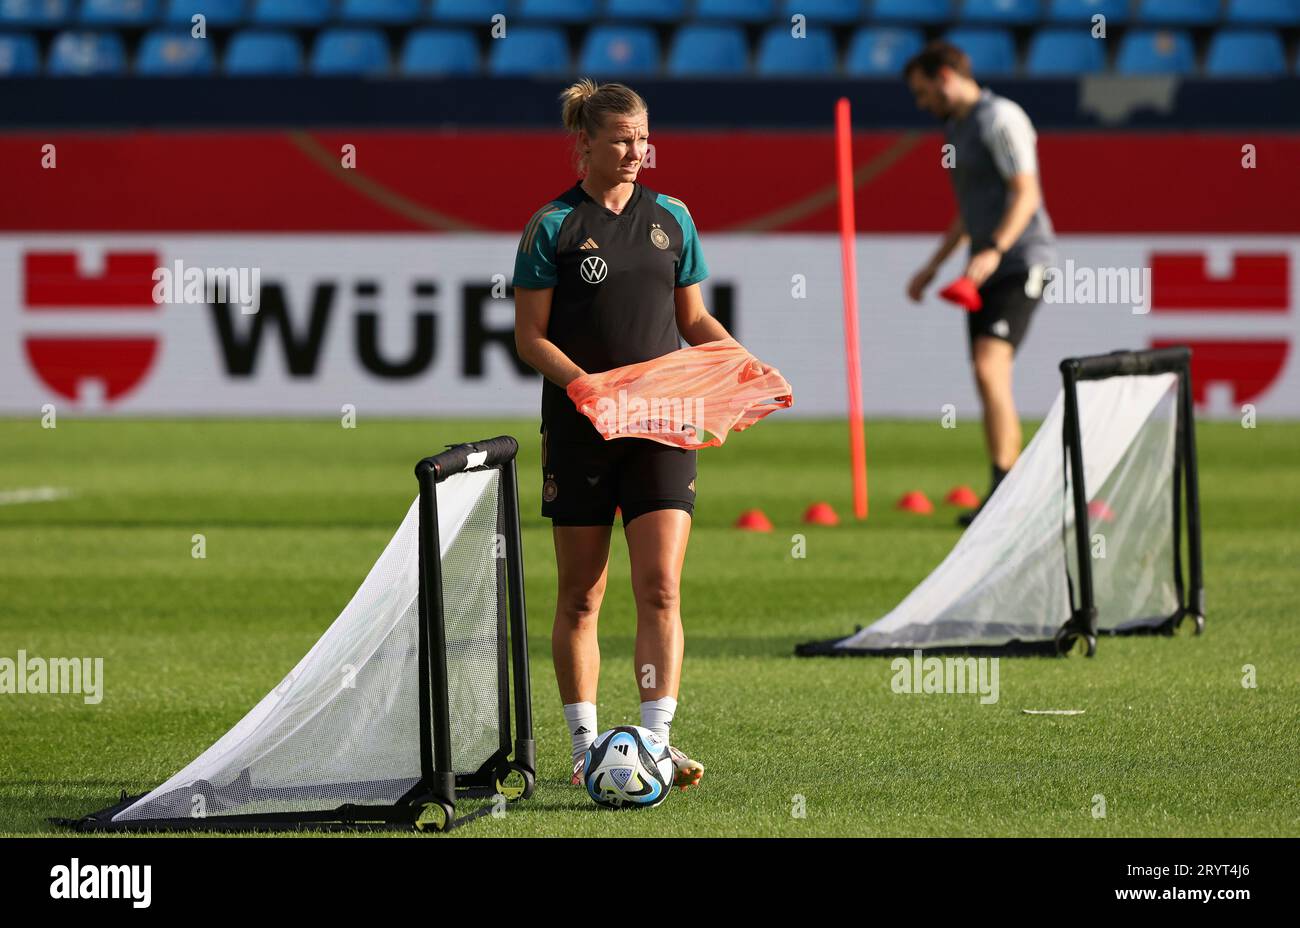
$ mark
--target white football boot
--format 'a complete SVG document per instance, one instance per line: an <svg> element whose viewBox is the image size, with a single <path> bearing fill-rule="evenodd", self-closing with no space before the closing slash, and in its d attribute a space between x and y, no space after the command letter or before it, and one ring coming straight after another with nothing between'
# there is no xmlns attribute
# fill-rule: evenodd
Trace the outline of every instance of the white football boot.
<svg viewBox="0 0 1300 928"><path fill-rule="evenodd" d="M674 785L683 790L700 785L704 771L704 766L699 762L690 758L683 752L670 744L669 751L675 773Z"/></svg>

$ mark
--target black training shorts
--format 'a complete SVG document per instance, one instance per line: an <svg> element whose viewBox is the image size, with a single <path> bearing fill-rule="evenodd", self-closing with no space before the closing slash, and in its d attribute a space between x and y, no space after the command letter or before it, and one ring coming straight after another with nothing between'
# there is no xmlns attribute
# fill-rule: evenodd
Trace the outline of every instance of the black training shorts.
<svg viewBox="0 0 1300 928"><path fill-rule="evenodd" d="M612 525L616 507L620 508L624 527L640 514L661 509L680 509L693 514L695 496L696 452L643 438L627 437L588 443L548 440L547 430L542 431L542 516L552 519L554 525Z"/></svg>
<svg viewBox="0 0 1300 928"><path fill-rule="evenodd" d="M979 311L967 313L968 333L972 349L976 338L982 336L993 337L1009 342L1014 349L1018 348L1028 329L1033 313L1041 297L1043 278L1041 270L1031 269L1004 275L986 283L978 290L984 305Z"/></svg>

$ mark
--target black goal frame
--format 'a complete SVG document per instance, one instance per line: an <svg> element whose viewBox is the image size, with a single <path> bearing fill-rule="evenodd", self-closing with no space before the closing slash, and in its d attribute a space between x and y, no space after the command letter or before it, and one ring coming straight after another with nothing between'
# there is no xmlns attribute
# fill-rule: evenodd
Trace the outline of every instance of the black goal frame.
<svg viewBox="0 0 1300 928"><path fill-rule="evenodd" d="M1205 616L1200 515L1190 348L1183 345L1147 350L1120 350L1105 354L1064 359L1060 364L1064 392L1063 451L1066 457L1066 479L1072 491L1077 568L1078 599L1071 582L1071 615L1057 633L1055 643L1059 653L1083 652L1092 657L1096 648L1098 612L1095 601L1090 545L1091 529L1084 475L1077 388L1081 381L1170 373L1178 375L1173 491L1173 559L1175 591L1179 602L1173 612L1157 624L1107 632L1116 635L1177 633L1185 620L1191 618L1195 635L1204 632ZM1183 514L1186 510L1187 552L1187 575L1185 583L1182 554Z"/></svg>
<svg viewBox="0 0 1300 928"><path fill-rule="evenodd" d="M417 825L444 831L492 809L488 805L459 820L455 817L455 799L501 795L508 800L531 797L535 789L536 751L533 735L516 462L518 443L512 436L450 446L440 454L422 459L414 470L419 485L420 589L419 593L421 678L428 681L420 705L422 781L405 799L422 807ZM505 559L497 558L498 590L504 585L508 591L509 623L498 597L498 677L500 717L498 750L473 773L456 773L452 754L441 559L426 552L440 552L436 484L456 474L495 467L501 470L497 531L505 540ZM515 738L511 742L511 682L515 696Z"/></svg>
<svg viewBox="0 0 1300 928"><path fill-rule="evenodd" d="M401 829L444 832L493 811L494 802L457 817L457 800L500 796L509 802L533 796L536 782L536 748L533 736L522 547L516 465L518 442L513 436L504 435L489 439L446 446L446 450L420 460L414 469L419 487L419 740L421 778L393 805L343 804L332 810L222 815L115 822L111 818L148 794L129 796L124 790L115 804L79 819L51 818L52 823L87 832L254 831L367 831ZM500 742L495 752L474 771L456 773L452 747L436 485L457 474L496 468L500 471L496 529L504 541L505 558L496 558L498 592L504 587L509 610L498 595L498 693ZM236 786L245 797L249 792L246 772L234 783L219 787L200 780L195 789L214 798ZM264 798L303 798L327 787L266 788ZM356 789L382 785L357 783Z"/></svg>
<svg viewBox="0 0 1300 928"><path fill-rule="evenodd" d="M1063 505L1061 513L1064 569L1069 593L1069 614L1052 639L1014 640L998 644L840 649L845 636L796 644L796 657L910 656L919 650L928 655L1048 656L1077 653L1094 656L1098 633L1090 544L1090 518L1083 476L1083 455L1077 386L1080 382L1122 376L1174 373L1178 376L1176 407L1173 495L1173 569L1177 605L1169 615L1136 618L1144 624L1104 632L1109 635L1176 634L1190 618L1195 634L1203 633L1205 620L1200 514L1190 347L1177 346L1146 350L1119 350L1108 354L1068 358L1059 363L1063 384L1062 452L1064 459ZM1074 512L1074 540L1079 568L1075 577L1070 568L1067 523L1070 511ZM1186 516L1187 576L1185 580L1182 545L1184 512ZM1064 499L1065 489L1071 488L1070 499ZM1071 484L1070 474L1081 476Z"/></svg>

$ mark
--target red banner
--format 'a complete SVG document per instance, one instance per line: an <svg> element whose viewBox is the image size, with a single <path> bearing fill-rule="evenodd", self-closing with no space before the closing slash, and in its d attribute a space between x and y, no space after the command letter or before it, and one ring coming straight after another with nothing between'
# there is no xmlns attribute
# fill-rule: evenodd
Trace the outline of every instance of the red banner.
<svg viewBox="0 0 1300 928"><path fill-rule="evenodd" d="M559 132L194 132L70 133L12 133L0 136L0 175L7 180L0 232L513 232L521 229L535 210L573 183L570 142ZM1300 212L1284 205L1300 203L1300 135L1154 133L1042 133L1039 154L1046 204L1061 233L1292 233L1300 231ZM641 175L650 187L685 200L705 232L833 232L837 222L833 136L828 132L672 133L652 136L655 163ZM940 133L861 132L853 144L858 229L864 232L932 232L947 226L955 206L942 162ZM1253 146L1253 162L1242 147Z"/></svg>

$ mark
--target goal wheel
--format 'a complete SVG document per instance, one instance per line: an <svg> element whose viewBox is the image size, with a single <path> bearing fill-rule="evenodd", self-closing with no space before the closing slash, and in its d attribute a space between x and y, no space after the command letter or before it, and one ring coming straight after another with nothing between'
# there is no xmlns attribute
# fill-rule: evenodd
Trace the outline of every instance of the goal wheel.
<svg viewBox="0 0 1300 928"><path fill-rule="evenodd" d="M415 821L415 828L422 832L444 832L450 829L454 821L454 807L449 803L440 801L424 802Z"/></svg>
<svg viewBox="0 0 1300 928"><path fill-rule="evenodd" d="M533 771L515 762L511 762L498 768L495 774L495 784L497 792L509 802L513 802L519 799L531 797L535 788L535 778Z"/></svg>
<svg viewBox="0 0 1300 928"><path fill-rule="evenodd" d="M1171 633L1186 633L1187 629L1184 623L1190 619L1191 621L1191 633L1198 636L1204 633L1205 619L1203 615L1189 612L1181 615L1174 624Z"/></svg>
<svg viewBox="0 0 1300 928"><path fill-rule="evenodd" d="M1079 655L1090 657L1095 656L1096 644L1096 636L1080 632L1067 626L1059 630L1055 637L1055 642L1057 653L1063 656Z"/></svg>

